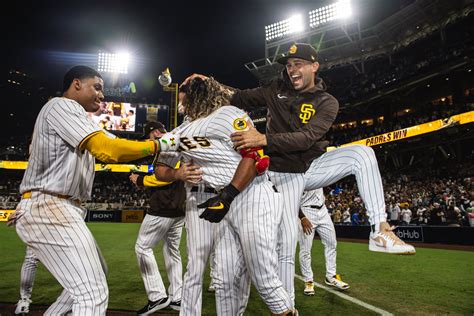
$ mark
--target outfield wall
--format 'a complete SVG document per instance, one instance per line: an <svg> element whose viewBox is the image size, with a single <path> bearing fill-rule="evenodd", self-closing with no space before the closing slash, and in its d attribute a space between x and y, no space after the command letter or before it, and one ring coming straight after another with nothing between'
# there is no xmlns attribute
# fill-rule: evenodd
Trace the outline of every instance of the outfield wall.
<svg viewBox="0 0 474 316"><path fill-rule="evenodd" d="M474 227L460 227L438 226L400 226L396 228L395 233L403 240L407 242L441 243L451 244L474 245ZM368 239L370 232L370 226L335 225L337 238Z"/></svg>

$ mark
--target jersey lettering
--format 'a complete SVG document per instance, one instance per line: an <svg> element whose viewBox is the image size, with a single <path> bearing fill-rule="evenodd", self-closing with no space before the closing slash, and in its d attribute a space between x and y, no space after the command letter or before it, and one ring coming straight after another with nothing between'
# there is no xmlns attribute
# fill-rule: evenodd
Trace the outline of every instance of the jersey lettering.
<svg viewBox="0 0 474 316"><path fill-rule="evenodd" d="M191 139L187 137L181 137L180 140L180 150L183 151L187 151L198 148L204 148L212 146L208 138L200 136L195 136Z"/></svg>

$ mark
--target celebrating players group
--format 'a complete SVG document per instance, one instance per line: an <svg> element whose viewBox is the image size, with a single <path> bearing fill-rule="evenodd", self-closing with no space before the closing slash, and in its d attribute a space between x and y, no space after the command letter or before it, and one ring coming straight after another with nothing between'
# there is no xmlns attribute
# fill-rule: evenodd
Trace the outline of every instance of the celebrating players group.
<svg viewBox="0 0 474 316"><path fill-rule="evenodd" d="M344 290L350 288L336 272L336 243L334 227L325 207L322 188L353 174L368 214L371 227L368 250L396 254L414 254L416 249L397 238L386 221L384 194L378 165L373 149L358 145L344 147L328 152L325 136L335 119L339 108L337 100L327 92L324 81L317 76L319 65L316 51L311 45L296 43L277 61L284 66L281 77L266 86L241 91L224 85L212 78L196 74L186 78L180 87L180 104L185 116L183 123L171 132L151 133L158 128L150 128L149 140L131 141L115 137L95 124L86 113L98 111L103 98L103 80L99 72L85 66L77 66L65 73L62 97L54 98L44 105L36 120L28 166L19 190L23 197L9 223L15 225L19 237L25 242L29 256L42 263L65 289L44 315L105 315L109 296L106 279L107 267L93 236L84 221L86 212L80 205L91 198L95 158L107 163L126 162L149 156L155 156L155 174L141 179L132 175L130 180L138 185L161 187L155 190L183 193L160 194L154 199L157 203L142 224L135 249L149 301L137 314L146 315L169 306L184 315L200 315L203 274L209 258L218 315L241 315L245 311L252 283L272 315L298 315L294 291L296 243L299 239L302 272L306 283L304 294L315 295L310 258L312 240L316 229L324 242L326 263L326 284ZM166 293L152 250L159 240L165 240L164 255L171 286ZM267 106L266 134L258 133L246 112L260 106ZM186 228L188 262L183 282L178 248L183 224ZM23 291L16 312L28 313L31 291ZM178 205L185 200L185 209Z"/></svg>

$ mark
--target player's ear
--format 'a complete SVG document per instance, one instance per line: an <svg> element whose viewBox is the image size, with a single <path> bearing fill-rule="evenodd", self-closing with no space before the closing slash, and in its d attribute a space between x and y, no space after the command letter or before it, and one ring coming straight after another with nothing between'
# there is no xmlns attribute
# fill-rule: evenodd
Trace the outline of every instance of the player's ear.
<svg viewBox="0 0 474 316"><path fill-rule="evenodd" d="M73 86L76 91L77 89L77 91L81 89L82 85L82 81L81 80L76 78L76 79L73 80L72 85Z"/></svg>

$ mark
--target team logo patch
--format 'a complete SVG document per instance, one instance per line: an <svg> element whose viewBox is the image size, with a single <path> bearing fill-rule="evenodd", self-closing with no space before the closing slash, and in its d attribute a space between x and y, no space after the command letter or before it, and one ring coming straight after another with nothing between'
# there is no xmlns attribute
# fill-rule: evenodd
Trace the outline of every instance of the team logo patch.
<svg viewBox="0 0 474 316"><path fill-rule="evenodd" d="M237 130L244 130L246 129L248 125L246 120L243 118L238 118L234 120L233 125L234 129Z"/></svg>
<svg viewBox="0 0 474 316"><path fill-rule="evenodd" d="M289 54L295 54L297 51L297 47L296 45L292 45L289 50Z"/></svg>
<svg viewBox="0 0 474 316"><path fill-rule="evenodd" d="M307 124L309 121L314 115L316 111L315 110L312 104L306 104L306 103L301 105L301 112L299 116L303 124Z"/></svg>

